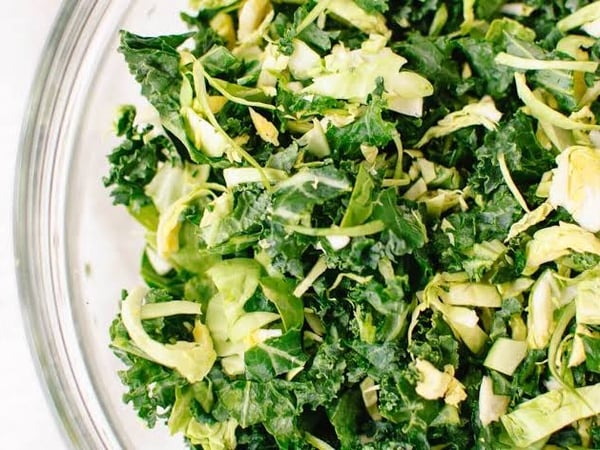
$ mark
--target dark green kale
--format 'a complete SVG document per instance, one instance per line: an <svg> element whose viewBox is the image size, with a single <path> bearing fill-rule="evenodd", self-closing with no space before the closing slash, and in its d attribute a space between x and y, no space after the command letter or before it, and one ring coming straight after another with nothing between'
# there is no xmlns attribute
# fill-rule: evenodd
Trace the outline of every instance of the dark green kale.
<svg viewBox="0 0 600 450"><path fill-rule="evenodd" d="M513 71L511 68L497 64L494 59L499 51L489 41L470 37L466 37L457 41L457 45L464 54L473 72L473 90L478 96L489 95L496 99L510 98L514 98L514 92L512 88L513 80Z"/></svg>
<svg viewBox="0 0 600 450"><path fill-rule="evenodd" d="M503 185L496 190L485 204L481 206L475 206L465 213L459 212L448 215L445 219L448 225L444 229L438 228L433 234L429 248L432 257L432 261L436 261L435 268L442 271L458 271L465 270L464 264L468 262L467 258L474 245L485 241L496 240L503 241L507 235L511 225L519 219L522 210L507 187Z"/></svg>
<svg viewBox="0 0 600 450"><path fill-rule="evenodd" d="M180 56L176 49L194 34L192 33L154 37L142 37L122 30L119 51L123 54L131 72L140 84L142 93L157 110L160 116L163 127L183 145L190 153L190 157L195 161L204 161L201 153L188 141L180 111L180 104L179 100L182 81L182 76L179 70Z"/></svg>
<svg viewBox="0 0 600 450"><path fill-rule="evenodd" d="M110 173L104 180L115 202L124 205L148 229L146 248L141 261L141 276L150 289L140 312L144 333L162 347L197 345L204 324L218 356L209 373L194 384L174 370L154 363L136 346L119 315L111 327L111 348L127 367L118 374L127 388L124 398L150 427L169 418L171 431L184 432L191 448L202 449L187 427L196 427L223 447L226 424L233 425L237 448L253 450L331 448L343 450L516 449L501 421L482 424L481 381L490 377L494 394L509 396L508 413L547 391L554 382L548 348L531 348L511 376L484 365L487 351L501 338L523 339L533 313L530 288L506 294L513 282L527 283L523 272L535 231L574 219L565 208L555 208L546 219L507 241L510 228L526 214L513 189L513 182L531 210L547 200L537 192L542 175L555 168L558 153L533 107L524 108L513 81L518 70L496 61L499 53L535 60L573 60L556 47L565 34L557 29L557 21L591 1L575 0L526 0L519 5L527 14L505 15L507 1L357 0L348 4L359 17L350 20L328 12L319 1L265 3L243 43L244 1L201 2L197 15L182 15L192 32L148 38L122 31L119 49L146 97L157 110L164 131L135 125L135 108L123 107L115 128L123 141L109 157ZM407 60L401 71L417 73L431 82L435 93L423 99L423 113L412 116L397 113L388 106L390 78L377 77L374 91L357 101L310 94L311 76L297 78L286 68L300 39L315 52L303 55L325 74L345 51L380 45L377 37L366 34L360 20L375 21L385 17L387 47ZM525 71L528 86L564 115L579 111L582 91L597 84L597 74L545 69ZM586 360L573 368L564 364L578 327L573 319L560 337L561 374L575 387L600 383L600 327L587 324L588 334L581 334ZM503 118L485 126L470 123L418 145L428 128L488 95ZM155 205L146 187L167 164L195 169L177 176L193 178L169 204ZM546 444L564 448L600 448L600 422L594 416L581 425L565 427L549 436ZM573 252L556 260L561 283L568 286L573 275L597 267L600 257L590 252ZM492 307L481 307L451 295L452 276L467 288L492 288L499 301ZM190 302L195 315L143 316L147 304ZM196 57L210 79L203 99L202 78L189 68ZM311 130L325 149L320 156L305 143ZM440 211L434 202L445 194L461 200ZM208 158L205 143L222 145L222 157ZM452 183L431 179L440 166L452 176ZM264 70L267 44L275 55L274 67ZM464 329L481 337L479 350L472 348ZM573 142L586 144L587 133L569 130ZM600 61L600 44L588 49L591 61ZM199 124L192 127L181 114L192 111ZM442 389L428 378L432 374L449 383ZM451 387L467 398L448 399ZM262 36L251 34L266 17ZM593 102L590 110L600 118L600 108ZM413 194L420 181L426 193ZM423 372L424 361L437 372ZM222 305L215 318L211 305Z"/></svg>
<svg viewBox="0 0 600 450"><path fill-rule="evenodd" d="M154 136L153 127L150 125L144 126L135 126L136 110L134 106L123 106L120 111L116 123L116 135L123 138L121 144L114 148L108 158L110 166L109 173L103 180L105 186L112 188L110 192L114 203L125 205L131 212L138 213L145 207L152 208L152 200L144 191L145 186L152 180L158 168L159 163L163 161L177 161L179 157L172 144L165 136L161 135Z"/></svg>
<svg viewBox="0 0 600 450"><path fill-rule="evenodd" d="M385 103L379 98L373 98L369 103L360 117L351 124L343 127L330 127L327 131L327 138L334 151L333 155L338 160L354 159L360 156L360 151L361 145L370 145L382 148L386 147L392 140L395 132L394 124L384 119L382 113L385 107Z"/></svg>
<svg viewBox="0 0 600 450"><path fill-rule="evenodd" d="M476 163L472 174L469 178L469 182L475 190L486 198L505 183L501 173L498 159L501 153L504 157L512 178L522 192L526 192L529 187L540 180L540 174L554 167L555 154L541 146L535 134L534 123L530 117L519 111L495 131L488 134L485 138L483 145L475 150Z"/></svg>
<svg viewBox="0 0 600 450"><path fill-rule="evenodd" d="M389 0L357 0L356 3L362 8L366 11L370 13L386 13L390 8L389 4Z"/></svg>

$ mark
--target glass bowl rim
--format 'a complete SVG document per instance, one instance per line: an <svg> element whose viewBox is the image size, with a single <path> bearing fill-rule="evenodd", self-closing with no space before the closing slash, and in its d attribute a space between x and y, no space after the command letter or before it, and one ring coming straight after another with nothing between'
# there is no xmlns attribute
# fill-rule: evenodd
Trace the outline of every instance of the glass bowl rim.
<svg viewBox="0 0 600 450"><path fill-rule="evenodd" d="M68 447L82 449L111 449L116 441L98 415L99 407L89 395L94 390L87 376L82 356L74 347L76 336L73 323L69 323L70 313L58 296L64 283L60 271L66 269L54 263L61 261L60 249L55 240L64 223L64 200L57 196L57 173L65 169L60 167L61 133L65 125L62 120L70 101L71 90L79 74L76 63L87 47L80 37L99 26L111 0L64 0L60 5L40 57L22 121L14 175L13 213L12 226L14 264L17 284L17 300L20 304L22 320L31 356L43 391L64 442Z"/></svg>

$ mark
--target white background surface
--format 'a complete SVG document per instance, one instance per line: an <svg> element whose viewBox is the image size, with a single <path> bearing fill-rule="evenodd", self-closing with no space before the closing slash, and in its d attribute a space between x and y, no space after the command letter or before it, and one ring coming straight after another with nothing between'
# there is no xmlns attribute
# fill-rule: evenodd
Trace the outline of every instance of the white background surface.
<svg viewBox="0 0 600 450"><path fill-rule="evenodd" d="M0 72L0 143L1 147L0 174L0 380L0 449L15 450L28 450L35 449L62 450L67 448L64 442L34 368L22 321L14 274L11 230L13 185L15 165L21 122L40 54L60 4L60 0L20 0L4 5L0 18L0 40L2 44L2 60Z"/></svg>

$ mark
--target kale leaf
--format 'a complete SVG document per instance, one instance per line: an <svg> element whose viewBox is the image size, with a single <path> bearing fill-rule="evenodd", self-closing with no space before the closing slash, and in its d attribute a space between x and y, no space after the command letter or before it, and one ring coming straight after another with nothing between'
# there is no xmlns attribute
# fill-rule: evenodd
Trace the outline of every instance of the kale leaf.
<svg viewBox="0 0 600 450"><path fill-rule="evenodd" d="M193 35L193 33L155 37L143 37L122 30L119 51L123 54L131 72L140 84L142 93L159 113L163 127L187 149L192 160L198 162L205 162L203 154L198 151L188 139L181 114L179 101L182 82L182 76L179 69L180 57L177 48Z"/></svg>
<svg viewBox="0 0 600 450"><path fill-rule="evenodd" d="M104 186L112 188L110 192L114 203L124 205L145 223L149 223L150 228L156 220L152 200L144 191L145 186L153 179L157 171L159 163L167 160L174 161L178 160L178 156L171 142L163 135L153 136L153 127L149 125L141 127L135 125L136 111L135 107L128 105L121 108L116 123L117 136L123 137L123 141L114 149L108 157L110 166L109 173L103 180Z"/></svg>

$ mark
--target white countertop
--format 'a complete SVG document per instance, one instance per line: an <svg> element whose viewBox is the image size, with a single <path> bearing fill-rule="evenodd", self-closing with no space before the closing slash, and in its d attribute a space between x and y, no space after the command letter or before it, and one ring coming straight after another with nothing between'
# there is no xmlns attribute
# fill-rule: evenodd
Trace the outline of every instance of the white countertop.
<svg viewBox="0 0 600 450"><path fill-rule="evenodd" d="M60 4L60 0L22 0L5 5L0 16L0 40L3 44L0 78L0 137L3 159L0 165L0 249L0 285L2 289L2 298L0 302L0 353L2 360L0 364L0 397L2 404L0 411L0 449L29 450L36 448L54 450L61 450L67 448L34 368L21 317L14 274L11 231L14 170L21 124L29 89L34 77L38 59Z"/></svg>

